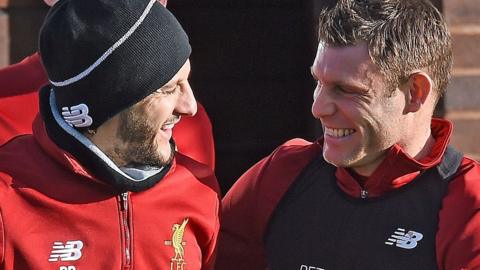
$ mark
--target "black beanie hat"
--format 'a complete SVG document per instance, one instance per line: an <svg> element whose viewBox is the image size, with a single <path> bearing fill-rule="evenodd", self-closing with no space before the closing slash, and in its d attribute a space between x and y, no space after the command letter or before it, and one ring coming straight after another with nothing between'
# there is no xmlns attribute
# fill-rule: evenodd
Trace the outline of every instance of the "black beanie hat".
<svg viewBox="0 0 480 270"><path fill-rule="evenodd" d="M60 0L49 12L40 33L39 47L42 60L54 89L57 105L67 123L78 128L96 128L113 116L138 102L167 83L184 65L191 53L188 37L174 16L156 0Z"/></svg>

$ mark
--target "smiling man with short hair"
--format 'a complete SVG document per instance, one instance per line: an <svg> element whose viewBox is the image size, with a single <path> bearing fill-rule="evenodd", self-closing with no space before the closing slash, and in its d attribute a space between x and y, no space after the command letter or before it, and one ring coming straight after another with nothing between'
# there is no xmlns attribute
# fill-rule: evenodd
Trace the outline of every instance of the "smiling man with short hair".
<svg viewBox="0 0 480 270"><path fill-rule="evenodd" d="M452 60L451 41L446 25L441 15L428 0L339 0L323 9L319 17L319 46L311 70L316 85L313 96L312 114L322 125L325 135L313 143L298 139L289 141L252 167L235 184L223 200L222 221L217 270L257 270L270 269L281 270L400 269L480 269L480 167L478 163L448 146L453 125L445 120L432 118L435 106L445 91L449 79Z"/></svg>

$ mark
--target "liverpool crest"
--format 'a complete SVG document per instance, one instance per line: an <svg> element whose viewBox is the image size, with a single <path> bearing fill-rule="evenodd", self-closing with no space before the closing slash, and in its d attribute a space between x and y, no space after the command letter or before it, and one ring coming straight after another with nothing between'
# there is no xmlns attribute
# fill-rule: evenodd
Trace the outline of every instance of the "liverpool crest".
<svg viewBox="0 0 480 270"><path fill-rule="evenodd" d="M185 270L186 263L184 257L184 247L187 243L183 240L185 229L189 219L187 218L183 220L182 224L174 224L172 228L173 233L172 234L172 240L165 240L165 245L173 246L174 250L174 256L171 260L171 264L170 270Z"/></svg>

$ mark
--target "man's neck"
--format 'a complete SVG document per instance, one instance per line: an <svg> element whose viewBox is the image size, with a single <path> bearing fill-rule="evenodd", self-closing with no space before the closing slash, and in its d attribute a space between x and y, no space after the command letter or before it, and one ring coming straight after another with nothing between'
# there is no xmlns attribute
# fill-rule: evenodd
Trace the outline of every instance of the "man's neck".
<svg viewBox="0 0 480 270"><path fill-rule="evenodd" d="M435 142L435 140L431 133L430 120L425 123L417 123L405 128L408 130L414 131L407 136L405 141L399 143L403 150L411 157L416 160L420 160L425 157L428 156ZM422 126L424 128L418 128Z"/></svg>
<svg viewBox="0 0 480 270"><path fill-rule="evenodd" d="M414 129L414 126L405 129L410 130L416 131L405 137L405 143L401 142L397 143L403 150L406 153L411 157L416 160L420 160L429 155L435 143L435 140L431 134L430 123L429 123L427 128L420 130L418 128ZM385 153L379 156L374 159L369 161L367 166L352 167L351 169L357 174L366 177L368 177L373 174L375 170L379 167L388 154L388 150L386 150Z"/></svg>
<svg viewBox="0 0 480 270"><path fill-rule="evenodd" d="M415 160L420 160L429 155L431 151L434 144L435 144L435 140L432 135L430 135L427 140L423 147L421 149L417 154L413 156Z"/></svg>

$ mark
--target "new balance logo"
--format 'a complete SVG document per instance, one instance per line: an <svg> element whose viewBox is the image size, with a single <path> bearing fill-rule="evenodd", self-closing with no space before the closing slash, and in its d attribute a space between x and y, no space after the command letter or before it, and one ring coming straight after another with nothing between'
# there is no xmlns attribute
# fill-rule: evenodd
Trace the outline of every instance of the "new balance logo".
<svg viewBox="0 0 480 270"><path fill-rule="evenodd" d="M303 265L301 265L300 268L300 270L325 270L325 269L313 266Z"/></svg>
<svg viewBox="0 0 480 270"><path fill-rule="evenodd" d="M395 245L400 248L407 249L412 249L416 247L419 241L423 239L423 234L419 233L420 232L410 231L406 232L406 230L401 228L397 228L397 230L389 237L385 243L387 245Z"/></svg>
<svg viewBox="0 0 480 270"><path fill-rule="evenodd" d="M65 245L61 242L54 242L49 260L48 261L53 262L60 261L58 260L65 261L75 261L81 258L82 254L81 250L83 247L83 242L78 240L76 241L67 241Z"/></svg>
<svg viewBox="0 0 480 270"><path fill-rule="evenodd" d="M89 109L87 105L82 103L78 105L70 107L71 108L65 107L62 108L62 115L64 119L70 126L74 127L88 127L93 123L93 119L88 115L89 111Z"/></svg>

